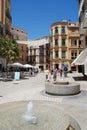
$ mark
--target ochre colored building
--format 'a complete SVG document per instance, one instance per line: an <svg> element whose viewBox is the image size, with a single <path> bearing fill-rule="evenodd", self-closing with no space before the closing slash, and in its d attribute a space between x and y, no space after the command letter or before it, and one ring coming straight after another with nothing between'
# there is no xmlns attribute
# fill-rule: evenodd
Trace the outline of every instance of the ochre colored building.
<svg viewBox="0 0 87 130"><path fill-rule="evenodd" d="M52 24L50 30L51 30L50 43L50 67L55 68L59 68L61 69L65 66L63 65L67 65L68 66L68 70L78 70L78 68L74 67L71 66L72 61L77 57L82 50L83 47L82 46L80 41L79 40L79 27L78 23L72 23L68 21L60 21L62 22L57 22Z"/></svg>
<svg viewBox="0 0 87 130"><path fill-rule="evenodd" d="M11 11L11 4L10 0L0 0L0 34L6 37L7 38L11 38L10 28L12 20L10 13Z"/></svg>

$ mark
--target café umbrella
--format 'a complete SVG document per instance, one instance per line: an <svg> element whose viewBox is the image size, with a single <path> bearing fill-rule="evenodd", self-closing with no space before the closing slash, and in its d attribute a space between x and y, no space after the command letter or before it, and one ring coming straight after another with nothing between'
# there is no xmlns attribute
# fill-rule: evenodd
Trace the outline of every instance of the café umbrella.
<svg viewBox="0 0 87 130"><path fill-rule="evenodd" d="M33 68L33 66L29 64L26 64L22 66L25 68Z"/></svg>
<svg viewBox="0 0 87 130"><path fill-rule="evenodd" d="M18 62L14 62L16 63L8 64L9 67L17 67L22 68L23 66L24 65Z"/></svg>

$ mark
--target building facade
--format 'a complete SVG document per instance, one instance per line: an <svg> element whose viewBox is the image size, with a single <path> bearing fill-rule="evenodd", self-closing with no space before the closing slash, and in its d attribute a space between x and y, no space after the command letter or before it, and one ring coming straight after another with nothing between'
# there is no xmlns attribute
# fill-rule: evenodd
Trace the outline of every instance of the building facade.
<svg viewBox="0 0 87 130"><path fill-rule="evenodd" d="M28 59L29 63L41 69L42 70L43 70L47 68L49 68L50 64L50 51L49 47L50 49L49 37L42 37L44 38L29 41L28 48Z"/></svg>
<svg viewBox="0 0 87 130"><path fill-rule="evenodd" d="M79 27L80 39L82 43L84 48L86 48L87 46L87 0L78 0L79 6L78 16L79 20Z"/></svg>
<svg viewBox="0 0 87 130"><path fill-rule="evenodd" d="M28 39L28 35L27 31L24 30L16 27L12 27L12 25L10 29L12 37L12 38L16 40L21 40L26 41Z"/></svg>
<svg viewBox="0 0 87 130"><path fill-rule="evenodd" d="M2 0L0 0L0 33L2 36L4 32L5 20L5 10L4 7L5 9L4 4L5 2Z"/></svg>
<svg viewBox="0 0 87 130"><path fill-rule="evenodd" d="M0 0L0 35L4 36L6 38L10 39L11 37L10 27L11 25L12 19L10 14L11 10L11 4L10 0ZM6 66L6 60L1 57L0 58L0 71L2 71L2 68Z"/></svg>
<svg viewBox="0 0 87 130"><path fill-rule="evenodd" d="M22 59L19 61L24 64L25 64L27 63L37 67L41 69L42 70L47 69L45 68L49 68L50 64L49 66L50 62L49 63L50 58L50 48L49 50L50 46L49 41L49 37L44 37L42 38L33 40L21 41L18 40L17 42L22 55Z"/></svg>
<svg viewBox="0 0 87 130"><path fill-rule="evenodd" d="M79 10L78 11L79 25L79 29L80 37L81 45L83 46L83 50L81 54L74 60L72 64L74 64L74 65L79 67L79 72L82 72L84 74L82 75L87 75L87 0L78 0Z"/></svg>
<svg viewBox="0 0 87 130"><path fill-rule="evenodd" d="M0 34L6 37L6 38L10 38L11 37L10 28L12 20L10 13L11 11L11 4L10 0L0 0Z"/></svg>
<svg viewBox="0 0 87 130"><path fill-rule="evenodd" d="M79 28L78 23L71 23L67 21L63 21L54 23L51 25L51 30L50 28L51 32L50 41L50 66L53 68L63 68L65 64L66 65L67 65L69 70L74 69L72 70L76 70L79 68L73 67L71 65L72 61L78 56L82 49L82 46L79 40Z"/></svg>
<svg viewBox="0 0 87 130"><path fill-rule="evenodd" d="M23 41L17 40L18 46L20 53L21 59L20 57L19 62L23 64L27 64L28 62L28 45L27 41ZM18 61L18 60L17 59L17 61Z"/></svg>

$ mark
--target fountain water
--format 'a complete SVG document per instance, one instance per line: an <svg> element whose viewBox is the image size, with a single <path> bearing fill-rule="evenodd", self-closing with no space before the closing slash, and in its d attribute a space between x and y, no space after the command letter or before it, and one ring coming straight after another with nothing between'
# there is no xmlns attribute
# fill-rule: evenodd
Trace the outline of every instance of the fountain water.
<svg viewBox="0 0 87 130"><path fill-rule="evenodd" d="M27 106L27 111L25 115L24 116L25 120L29 122L31 124L37 124L37 117L35 116L33 116L33 105L32 101L30 101Z"/></svg>

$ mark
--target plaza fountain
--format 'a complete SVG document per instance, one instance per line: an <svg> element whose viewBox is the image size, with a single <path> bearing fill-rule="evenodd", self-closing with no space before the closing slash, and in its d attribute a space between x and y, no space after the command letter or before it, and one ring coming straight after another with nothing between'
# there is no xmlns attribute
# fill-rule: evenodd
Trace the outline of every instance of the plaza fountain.
<svg viewBox="0 0 87 130"><path fill-rule="evenodd" d="M35 101L31 102L23 101L19 101L17 102L7 103L0 105L0 130L68 130L72 128L72 130L81 130L79 124L73 119L72 121L71 118L69 116L59 109L57 104L53 102L41 101ZM74 124L74 126L72 122L76 122Z"/></svg>
<svg viewBox="0 0 87 130"><path fill-rule="evenodd" d="M75 82L70 82L64 79L67 79L65 78L60 78L56 81L53 81L45 82L45 92L48 94L55 95L66 96L71 95L75 95L80 93L80 84Z"/></svg>

